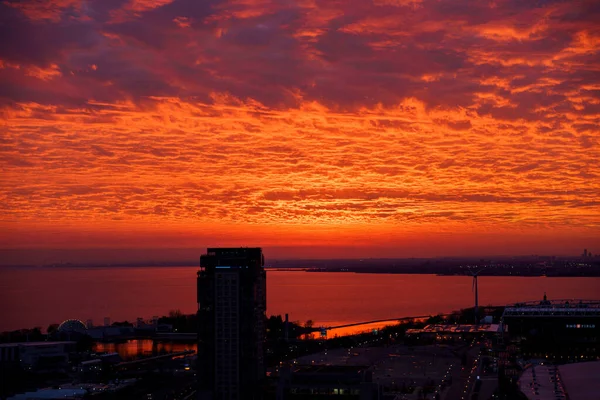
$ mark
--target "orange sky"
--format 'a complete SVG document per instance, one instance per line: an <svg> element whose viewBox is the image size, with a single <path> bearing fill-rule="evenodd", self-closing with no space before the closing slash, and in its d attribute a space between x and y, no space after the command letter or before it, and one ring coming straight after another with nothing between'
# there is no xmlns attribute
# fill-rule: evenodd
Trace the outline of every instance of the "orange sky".
<svg viewBox="0 0 600 400"><path fill-rule="evenodd" d="M0 248L188 248L231 245L260 245L280 256L422 256L508 254L579 254L585 246L600 253L600 8L595 1L350 0L341 2L326 0L167 0L91 1L73 0L7 1L0 3L0 36L11 38L0 43Z"/></svg>

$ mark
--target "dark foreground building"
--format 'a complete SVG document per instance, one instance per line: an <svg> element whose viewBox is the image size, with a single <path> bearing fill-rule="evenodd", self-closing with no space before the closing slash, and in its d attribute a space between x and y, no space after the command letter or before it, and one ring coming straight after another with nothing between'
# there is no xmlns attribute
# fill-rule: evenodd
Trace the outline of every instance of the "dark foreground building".
<svg viewBox="0 0 600 400"><path fill-rule="evenodd" d="M547 300L544 295L544 300L537 302L518 303L506 307L503 316L503 324L505 333L514 341L520 343L521 350L524 356L534 358L544 358L561 361L581 361L585 359L594 359L600 355L600 301L582 300Z"/></svg>
<svg viewBox="0 0 600 400"><path fill-rule="evenodd" d="M198 312L198 367L199 393L201 399L228 400L252 400L261 398L262 387L265 377L265 365L266 279L264 268L264 257L260 248L208 248L206 254L201 256L197 282Z"/></svg>

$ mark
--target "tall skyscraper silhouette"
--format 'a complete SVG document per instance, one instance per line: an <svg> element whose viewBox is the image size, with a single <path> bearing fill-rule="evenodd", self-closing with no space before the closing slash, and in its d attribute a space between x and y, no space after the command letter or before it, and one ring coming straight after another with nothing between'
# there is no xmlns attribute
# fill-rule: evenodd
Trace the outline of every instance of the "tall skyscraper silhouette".
<svg viewBox="0 0 600 400"><path fill-rule="evenodd" d="M264 267L264 259L261 248L207 248L207 254L201 256L197 282L198 312L198 373L200 398L219 400L241 400L261 398L261 385L265 377L265 365L266 279Z"/></svg>

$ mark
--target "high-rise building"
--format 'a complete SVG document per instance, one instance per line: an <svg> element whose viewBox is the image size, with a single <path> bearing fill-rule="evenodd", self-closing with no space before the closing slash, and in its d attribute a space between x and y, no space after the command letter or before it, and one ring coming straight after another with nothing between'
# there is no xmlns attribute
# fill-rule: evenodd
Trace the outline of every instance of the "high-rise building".
<svg viewBox="0 0 600 400"><path fill-rule="evenodd" d="M207 254L201 256L197 282L198 312L198 373L200 398L208 398L216 400L234 400L261 399L260 393L265 376L265 367L266 277L264 266L264 259L261 248L207 248Z"/></svg>

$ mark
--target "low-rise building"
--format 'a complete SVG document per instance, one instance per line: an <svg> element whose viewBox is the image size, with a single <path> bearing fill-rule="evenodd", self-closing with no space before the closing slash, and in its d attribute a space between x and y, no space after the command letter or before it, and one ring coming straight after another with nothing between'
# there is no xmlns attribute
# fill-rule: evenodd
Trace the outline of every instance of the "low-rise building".
<svg viewBox="0 0 600 400"><path fill-rule="evenodd" d="M65 366L69 360L69 354L76 350L76 342L70 341L61 341L57 342L36 342L6 343L0 344L0 362L5 366L18 366L28 369L41 369L59 366Z"/></svg>
<svg viewBox="0 0 600 400"><path fill-rule="evenodd" d="M119 338L121 339L134 337L135 331L133 327L113 326L98 326L87 330L86 334L95 340L103 340Z"/></svg>
<svg viewBox="0 0 600 400"><path fill-rule="evenodd" d="M500 330L500 324L481 324L477 325L469 324L432 324L420 329L407 329L406 334L406 341L410 343L417 340L432 341L438 340L439 341L470 339L483 336L492 336L497 334Z"/></svg>
<svg viewBox="0 0 600 400"><path fill-rule="evenodd" d="M372 381L372 373L367 366L311 365L309 366L301 366L283 367L280 371L277 393L277 399L327 399L332 397L339 399L373 400L381 398L380 386Z"/></svg>

